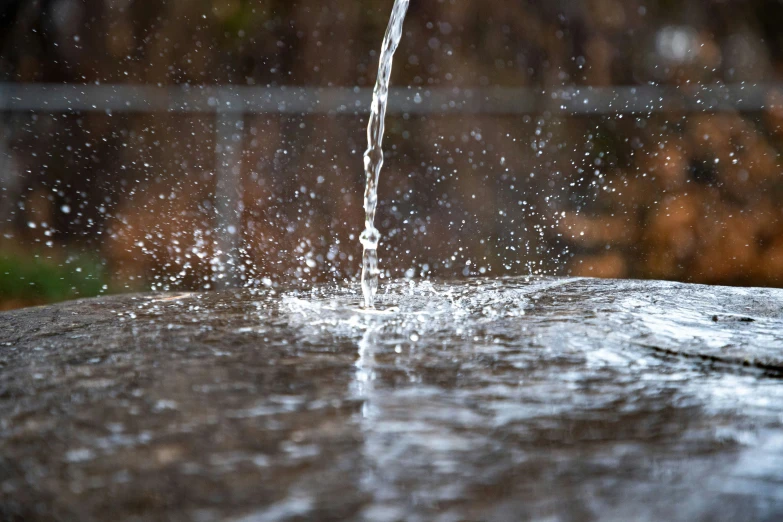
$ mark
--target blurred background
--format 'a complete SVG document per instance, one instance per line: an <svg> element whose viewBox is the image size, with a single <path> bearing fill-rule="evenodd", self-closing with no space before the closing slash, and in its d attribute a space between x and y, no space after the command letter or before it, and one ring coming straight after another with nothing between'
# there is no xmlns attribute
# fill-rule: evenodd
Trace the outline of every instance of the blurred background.
<svg viewBox="0 0 783 522"><path fill-rule="evenodd" d="M711 284L783 286L783 31L783 2L776 0L412 0L391 80L396 89L389 112L376 225L384 236L379 254L386 277L450 277L542 274L670 279ZM208 289L222 286L354 280L360 271L365 126L378 55L393 0L0 0L0 308L5 309L103 293L156 289Z"/></svg>

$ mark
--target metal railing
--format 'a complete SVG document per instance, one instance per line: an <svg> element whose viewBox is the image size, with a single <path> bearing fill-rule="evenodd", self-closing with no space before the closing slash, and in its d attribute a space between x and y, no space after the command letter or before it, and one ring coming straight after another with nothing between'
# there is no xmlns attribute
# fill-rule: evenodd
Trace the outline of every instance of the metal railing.
<svg viewBox="0 0 783 522"><path fill-rule="evenodd" d="M370 88L276 87L239 86L161 86L113 84L34 84L0 83L0 112L37 112L50 113L77 112L206 113L215 115L216 229L229 267L236 267L241 224L238 210L241 194L239 177L245 114L336 115L363 115L369 111L372 93ZM767 107L772 93L783 93L783 86L770 84L713 84L708 85L667 86L575 87L544 90L529 88L456 88L441 87L393 88L390 92L388 113L420 115L434 114L499 115L542 114L572 116L624 114L648 115L659 112L684 112L759 111ZM226 279L230 281L237 276L230 269Z"/></svg>
<svg viewBox="0 0 783 522"><path fill-rule="evenodd" d="M754 111L764 109L771 91L783 92L783 86L770 84L712 84L706 85L668 86L575 87L546 90L527 88L425 88L394 88L390 90L388 113L430 114L437 113L495 114L560 113L569 115L618 114L646 114L664 111ZM240 113L325 114L362 114L368 112L372 94L369 88L269 87L241 86L195 86L191 85L160 87L147 85L59 84L26 84L0 83L0 111L38 111L61 112L67 111Z"/></svg>

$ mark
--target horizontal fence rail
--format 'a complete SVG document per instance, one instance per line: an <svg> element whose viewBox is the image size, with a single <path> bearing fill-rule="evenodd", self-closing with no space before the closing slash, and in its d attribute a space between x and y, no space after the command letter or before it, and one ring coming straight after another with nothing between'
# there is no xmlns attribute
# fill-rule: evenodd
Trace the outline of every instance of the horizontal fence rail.
<svg viewBox="0 0 783 522"><path fill-rule="evenodd" d="M685 86L629 86L566 88L545 91L531 88L395 88L391 90L388 111L392 113L427 114L453 113L510 115L548 112L567 115L644 114L667 111L703 112L734 111L760 111L767 106L771 93L783 93L783 85L761 84L713 84ZM0 83L0 111L82 112L87 111L116 112L158 112L320 114L351 115L368 113L373 91L368 88L272 87L240 86L195 86L191 85L159 87L149 85L99 84L32 84Z"/></svg>

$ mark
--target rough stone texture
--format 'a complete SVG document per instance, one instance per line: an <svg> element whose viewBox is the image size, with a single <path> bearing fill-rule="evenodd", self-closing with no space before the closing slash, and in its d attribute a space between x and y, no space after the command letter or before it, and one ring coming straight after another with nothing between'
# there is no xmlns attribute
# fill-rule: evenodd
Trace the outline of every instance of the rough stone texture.
<svg viewBox="0 0 783 522"><path fill-rule="evenodd" d="M579 279L504 279L452 283L396 282L384 285L379 313L359 311L357 290L320 286L308 292L281 289L194 294L155 294L106 297L0 314L0 520L566 520L782 520L783 506L783 290L697 286L676 283Z"/></svg>

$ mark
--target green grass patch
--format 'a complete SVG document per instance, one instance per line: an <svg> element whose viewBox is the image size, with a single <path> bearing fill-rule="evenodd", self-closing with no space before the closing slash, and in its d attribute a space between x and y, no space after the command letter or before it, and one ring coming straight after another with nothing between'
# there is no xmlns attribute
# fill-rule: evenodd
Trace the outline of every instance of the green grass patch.
<svg viewBox="0 0 783 522"><path fill-rule="evenodd" d="M33 256L0 254L0 300L40 301L51 302L98 295L103 291L106 277L105 270L99 259L86 255L68 256L66 260L60 261Z"/></svg>

